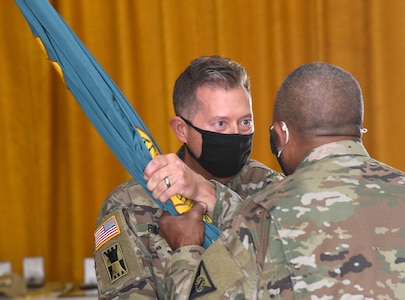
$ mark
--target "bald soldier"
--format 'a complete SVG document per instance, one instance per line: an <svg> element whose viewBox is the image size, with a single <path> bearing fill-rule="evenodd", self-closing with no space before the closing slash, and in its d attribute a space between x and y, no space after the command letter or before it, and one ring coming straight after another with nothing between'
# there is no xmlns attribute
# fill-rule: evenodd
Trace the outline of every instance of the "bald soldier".
<svg viewBox="0 0 405 300"><path fill-rule="evenodd" d="M363 125L363 99L360 87L355 78L345 70L330 64L318 62L300 66L288 75L277 93L270 135L271 147L287 177L283 180L242 203L239 214L228 224L218 240L205 251L200 262L193 266L182 264L181 260L171 260L167 285L172 288L172 298L226 299L405 299L405 173L371 158L362 144ZM163 216L160 221L160 233L177 252L181 252L184 247L191 244L201 244L201 238L183 231L182 239L175 239L172 235L185 220L194 233L203 230L200 219L202 209L198 205L191 213L178 217Z"/></svg>

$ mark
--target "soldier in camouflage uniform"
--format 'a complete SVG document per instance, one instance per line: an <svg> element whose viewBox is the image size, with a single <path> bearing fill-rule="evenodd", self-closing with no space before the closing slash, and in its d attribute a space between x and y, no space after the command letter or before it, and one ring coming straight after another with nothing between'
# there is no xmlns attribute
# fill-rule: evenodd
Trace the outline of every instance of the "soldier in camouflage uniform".
<svg viewBox="0 0 405 300"><path fill-rule="evenodd" d="M161 234L175 250L168 268L167 287L172 299L329 299L405 299L405 173L371 158L362 144L363 103L362 92L355 78L343 69L324 63L310 63L297 68L286 78L276 97L270 141L271 147L287 177L241 203L240 213L228 224L218 240L205 250L198 246L201 242L195 233L204 229L201 225L201 207L197 207L191 212L179 217L164 217L160 218ZM193 235L183 230L182 240L173 240L171 234L177 227L183 228L184 219L193 230ZM193 257L186 260L186 253Z"/></svg>
<svg viewBox="0 0 405 300"><path fill-rule="evenodd" d="M184 145L177 154L159 155L149 163L144 172L148 187L156 198L164 202L172 196L178 194L203 204L204 210L212 219L214 224L220 228L225 222L230 220L239 202L271 183L283 179L282 175L249 158L251 150L251 141L254 132L249 79L243 67L231 60L216 56L198 58L190 64L177 80L174 89L173 99L176 116L169 121L178 138ZM100 209L96 224L95 259L99 293L100 299L168 299L165 284L166 268L171 259L172 251L167 242L158 235L158 221L162 213L160 208L133 179L117 187L107 198Z"/></svg>

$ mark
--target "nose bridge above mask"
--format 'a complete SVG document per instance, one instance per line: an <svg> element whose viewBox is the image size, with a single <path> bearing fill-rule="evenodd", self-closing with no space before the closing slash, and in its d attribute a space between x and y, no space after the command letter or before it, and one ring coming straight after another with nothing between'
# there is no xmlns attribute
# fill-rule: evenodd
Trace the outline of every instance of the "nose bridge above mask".
<svg viewBox="0 0 405 300"><path fill-rule="evenodd" d="M239 125L237 121L233 122L231 124L231 130L230 134L240 134L239 129Z"/></svg>

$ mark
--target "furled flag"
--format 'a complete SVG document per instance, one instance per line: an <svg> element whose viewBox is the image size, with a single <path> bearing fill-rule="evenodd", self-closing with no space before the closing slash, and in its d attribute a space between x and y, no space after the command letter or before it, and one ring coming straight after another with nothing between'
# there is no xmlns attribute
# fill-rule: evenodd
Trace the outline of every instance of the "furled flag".
<svg viewBox="0 0 405 300"><path fill-rule="evenodd" d="M14 0L25 17L34 35L38 40L52 63L64 79L66 85L96 129L115 155L127 170L152 198L150 191L146 188L146 182L143 177L143 171L149 161L156 155L161 153L156 142L139 116L113 81L95 59L84 45L47 0ZM164 204L154 199L163 209L174 215L185 212L193 205L192 201L177 194ZM208 247L219 236L219 229L209 222L211 220L204 218L205 232L204 247Z"/></svg>

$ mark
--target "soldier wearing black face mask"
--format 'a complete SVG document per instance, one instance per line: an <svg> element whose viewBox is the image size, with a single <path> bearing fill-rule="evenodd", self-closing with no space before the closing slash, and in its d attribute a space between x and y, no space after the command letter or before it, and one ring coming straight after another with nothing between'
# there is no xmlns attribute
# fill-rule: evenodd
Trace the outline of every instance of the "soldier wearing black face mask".
<svg viewBox="0 0 405 300"><path fill-rule="evenodd" d="M320 299L402 299L405 294L405 219L403 215L405 208L405 172L370 157L362 141L362 137L366 130L363 126L364 108L363 96L359 83L350 73L337 66L322 62L313 62L294 69L283 82L277 93L274 105L270 142L272 151L277 157L287 177L279 182L246 199L229 224L224 226L219 239L206 249L197 264L193 265L172 256L169 282L176 299ZM194 233L202 228L200 207L196 206L190 213L180 217L162 216L160 234L164 236L171 247L179 252L201 242ZM183 237L180 241L174 234L183 228Z"/></svg>
<svg viewBox="0 0 405 300"><path fill-rule="evenodd" d="M249 79L243 67L232 60L217 56L197 57L180 75L175 84L173 95L173 102L176 115L170 119L170 124L175 134L183 145L177 154L159 155L149 163L144 172L148 187L152 192L154 197L165 203L171 196L179 194L201 204L215 226L220 227L235 214L236 206L248 196L256 193L266 186L282 179L282 175L256 161L249 159L254 131ZM124 183L112 192L101 207L97 221L97 230L107 231L105 239L97 241L95 252L96 269L100 299L124 298L129 299L169 299L174 296L168 293L170 289L165 282L165 278L170 270L171 255L180 256L191 264L198 261L202 246L191 247L182 252L173 253L166 241L159 234L159 220L162 214L160 207L150 198L133 179ZM114 234L108 235L109 230L114 230Z"/></svg>
<svg viewBox="0 0 405 300"><path fill-rule="evenodd" d="M203 130L194 126L191 122L183 118L182 118L186 123L201 134L202 138L202 151L200 156L198 157L185 145L187 150L193 158L197 160L207 171L216 177L225 178L233 176L238 173L247 162L251 152L252 146L253 133L249 134L223 134L215 132Z"/></svg>

